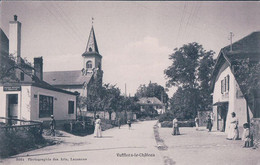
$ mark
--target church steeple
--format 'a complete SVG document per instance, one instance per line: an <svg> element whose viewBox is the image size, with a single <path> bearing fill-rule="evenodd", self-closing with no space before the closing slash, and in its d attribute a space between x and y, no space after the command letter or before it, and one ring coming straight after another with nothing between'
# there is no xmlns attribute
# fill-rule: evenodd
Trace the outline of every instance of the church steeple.
<svg viewBox="0 0 260 165"><path fill-rule="evenodd" d="M89 37L85 52L84 54L92 53L96 53L99 54L99 52L96 39L94 31L93 24L92 26Z"/></svg>
<svg viewBox="0 0 260 165"><path fill-rule="evenodd" d="M101 70L102 66L102 57L99 53L99 52L96 39L94 30L93 26L93 22L92 22L92 26L90 32L87 44L85 52L82 54L83 60L83 71L86 71L86 73L91 73L95 70ZM92 20L93 21L93 17Z"/></svg>

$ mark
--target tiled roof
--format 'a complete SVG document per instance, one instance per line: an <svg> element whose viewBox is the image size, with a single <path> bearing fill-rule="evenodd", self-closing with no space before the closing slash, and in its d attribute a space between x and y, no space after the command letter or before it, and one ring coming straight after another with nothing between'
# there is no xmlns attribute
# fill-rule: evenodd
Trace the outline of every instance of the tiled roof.
<svg viewBox="0 0 260 165"><path fill-rule="evenodd" d="M260 60L260 31L256 31L258 32L254 32L247 36L232 44L232 51L230 51L230 45L226 46L227 47L222 48L217 59L212 75L211 82L211 89L213 92L214 84L216 79L217 73L218 75L219 70L226 60L229 64L230 65L234 64L237 59L246 59L248 58L250 62L259 62Z"/></svg>
<svg viewBox="0 0 260 165"><path fill-rule="evenodd" d="M137 103L141 105L163 105L163 104L158 98L154 97L142 97L142 99L141 97Z"/></svg>
<svg viewBox="0 0 260 165"><path fill-rule="evenodd" d="M52 85L83 85L86 81L86 83L90 83L89 82L93 74L88 73L88 74L83 76L81 70L77 70L75 71L60 71L44 72L43 75L43 80L47 82Z"/></svg>

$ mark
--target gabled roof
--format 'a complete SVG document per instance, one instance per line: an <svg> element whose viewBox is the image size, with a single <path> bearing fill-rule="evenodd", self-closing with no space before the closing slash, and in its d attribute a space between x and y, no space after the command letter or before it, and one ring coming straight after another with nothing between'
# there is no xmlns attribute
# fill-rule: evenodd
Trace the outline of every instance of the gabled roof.
<svg viewBox="0 0 260 165"><path fill-rule="evenodd" d="M86 48L85 53L84 51L83 55L95 54L99 54L99 53L98 47L95 35L93 26L92 26L89 37Z"/></svg>
<svg viewBox="0 0 260 165"><path fill-rule="evenodd" d="M142 97L142 99L141 97L137 103L141 105L163 105L163 104L158 98L154 97Z"/></svg>
<svg viewBox="0 0 260 165"><path fill-rule="evenodd" d="M230 67L234 64L237 59L249 59L250 62L259 62L260 60L260 31L256 31L258 32L254 32L247 36L232 44L232 51L230 51L230 45L227 46L221 49L219 54L215 65L214 68L211 79L211 90L213 91L215 81L218 74L219 70L224 63L226 61L227 61Z"/></svg>
<svg viewBox="0 0 260 165"><path fill-rule="evenodd" d="M9 55L9 40L6 35L0 27L0 56L5 55Z"/></svg>
<svg viewBox="0 0 260 165"><path fill-rule="evenodd" d="M83 85L86 81L86 83L90 83L89 82L93 74L88 73L88 74L83 76L81 70L77 70L75 71L60 71L44 72L43 75L43 80L47 82L52 85Z"/></svg>

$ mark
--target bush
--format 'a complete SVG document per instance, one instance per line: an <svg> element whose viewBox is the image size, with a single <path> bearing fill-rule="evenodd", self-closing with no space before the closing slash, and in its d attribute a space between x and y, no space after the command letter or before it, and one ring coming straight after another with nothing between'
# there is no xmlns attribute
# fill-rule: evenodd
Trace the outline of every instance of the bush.
<svg viewBox="0 0 260 165"><path fill-rule="evenodd" d="M160 123L164 121L172 121L174 117L175 116L171 113L167 112L168 113L161 114L159 117L159 121Z"/></svg>
<svg viewBox="0 0 260 165"><path fill-rule="evenodd" d="M172 128L173 126L173 125L172 121L165 121L161 123L161 127L163 127Z"/></svg>
<svg viewBox="0 0 260 165"><path fill-rule="evenodd" d="M191 127L195 126L195 122L192 120L189 120L185 121L178 121L178 126L181 127ZM173 125L172 121L165 121L161 122L161 127L165 127L172 128L173 126Z"/></svg>
<svg viewBox="0 0 260 165"><path fill-rule="evenodd" d="M18 130L7 130L9 131L1 130L0 133L0 157L6 157L20 153L29 150L29 149L38 148L38 145L42 145L45 143L45 139L40 135L36 135L35 132L34 128L31 128L27 130L16 129Z"/></svg>

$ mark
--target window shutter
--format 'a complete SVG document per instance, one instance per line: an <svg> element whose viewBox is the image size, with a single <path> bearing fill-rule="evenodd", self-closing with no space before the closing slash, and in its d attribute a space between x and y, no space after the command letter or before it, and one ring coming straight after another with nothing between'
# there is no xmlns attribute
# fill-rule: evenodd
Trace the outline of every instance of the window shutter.
<svg viewBox="0 0 260 165"><path fill-rule="evenodd" d="M227 91L229 91L229 83L230 79L229 81L230 77L228 74L227 79Z"/></svg>
<svg viewBox="0 0 260 165"><path fill-rule="evenodd" d="M223 80L221 80L221 94L223 94Z"/></svg>

